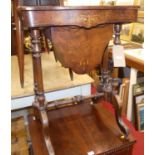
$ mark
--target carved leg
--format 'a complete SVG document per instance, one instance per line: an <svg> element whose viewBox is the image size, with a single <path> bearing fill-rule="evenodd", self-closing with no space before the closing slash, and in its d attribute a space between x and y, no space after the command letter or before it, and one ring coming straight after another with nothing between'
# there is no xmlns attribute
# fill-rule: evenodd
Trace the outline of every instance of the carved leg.
<svg viewBox="0 0 155 155"><path fill-rule="evenodd" d="M32 50L33 66L34 80L34 84L35 100L33 104L34 108L34 110L36 118L40 120L42 127L43 134L47 150L48 150L49 155L54 155L54 150L50 139L49 130L49 124L47 115L46 110L46 105L43 86L42 68L41 65L41 56L40 51L41 53L40 35L40 31L38 30L32 30L31 32L32 42L33 52Z"/></svg>
<svg viewBox="0 0 155 155"><path fill-rule="evenodd" d="M124 123L121 118L121 111L119 106L119 102L121 102L118 95L116 95L116 94L113 89L113 92L111 94L111 99L112 99L111 101L114 107L115 111L116 120L118 125L120 129L123 133L126 139L128 136L128 129L126 125ZM121 28L121 24L115 24L114 27L115 38L114 39L114 45L119 45L121 44L120 37Z"/></svg>
<svg viewBox="0 0 155 155"><path fill-rule="evenodd" d="M45 109L41 109L43 110L40 110L41 121L43 125L43 133L45 142L49 155L55 155L53 146L52 145L49 133L49 126L48 117L46 112Z"/></svg>
<svg viewBox="0 0 155 155"><path fill-rule="evenodd" d="M123 138L127 138L128 136L128 129L126 125L124 123L121 118L121 110L119 106L121 101L120 100L118 95L116 95L117 91L116 92L117 88L116 90L117 85L111 77L111 74L109 70L108 72L108 67L105 65L103 65L103 69L101 69L101 80L100 89L98 89L102 92L104 92L104 100L109 102L112 103L113 106L115 111L115 116L118 127L119 127L123 134ZM105 53L105 56L103 60L107 59L107 55Z"/></svg>
<svg viewBox="0 0 155 155"><path fill-rule="evenodd" d="M109 80L108 79L106 83L103 83L104 98L106 102L107 101L110 102L113 106L115 111L115 115L116 121L118 126L122 132L124 136L124 138L126 138L127 140L128 134L128 129L126 125L124 123L121 117L121 109L119 105L121 105L121 101L122 102L119 97L113 89L112 87L112 83L108 83Z"/></svg>
<svg viewBox="0 0 155 155"><path fill-rule="evenodd" d="M120 100L119 96L112 93L111 98L112 98L112 102L111 102L115 110L115 116L117 124L124 135L126 139L128 136L129 132L128 128L124 123L121 117L121 111L119 106L121 101Z"/></svg>
<svg viewBox="0 0 155 155"><path fill-rule="evenodd" d="M41 122L43 135L47 151L49 155L55 155L53 146L52 145L50 136L49 131L49 123L47 114L46 110L46 106L42 107L39 106L39 102L34 102L33 106L34 106L35 115L37 115L36 117L40 116L39 117L39 121Z"/></svg>

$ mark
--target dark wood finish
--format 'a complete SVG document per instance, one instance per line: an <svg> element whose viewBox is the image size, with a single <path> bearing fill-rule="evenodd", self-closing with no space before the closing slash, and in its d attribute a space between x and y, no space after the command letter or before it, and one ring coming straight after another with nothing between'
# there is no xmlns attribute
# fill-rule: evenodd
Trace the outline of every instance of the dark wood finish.
<svg viewBox="0 0 155 155"><path fill-rule="evenodd" d="M115 24L114 27L114 35L115 33L114 41L114 45L120 45L121 43L120 38L120 34L122 25L120 24Z"/></svg>
<svg viewBox="0 0 155 155"><path fill-rule="evenodd" d="M50 121L50 134L55 151L55 155L86 155L90 151L94 151L96 155L104 155L108 154L113 155L132 155L132 147L135 142L135 140L130 134L127 140L120 139L121 133L115 121L115 117L113 115L103 108L102 104L98 104L93 106L88 103L90 102L84 102L86 103L79 104L75 106L70 107L56 110L52 110L48 112L48 117ZM48 155L45 145L43 141L43 136L41 133L41 124L34 120L33 121L33 116L29 116L29 125L30 133L32 137L32 143L35 155Z"/></svg>
<svg viewBox="0 0 155 155"><path fill-rule="evenodd" d="M104 51L104 53L102 57L101 64L101 68L105 69L104 70L104 71L108 71L108 60L109 62L108 55L109 57L108 52L108 43Z"/></svg>
<svg viewBox="0 0 155 155"><path fill-rule="evenodd" d="M53 101L49 103L48 102L47 108L48 110L51 109L49 110L53 109L57 109L66 107L71 106L78 104L84 100L90 100L92 105L93 104L96 102L93 102L93 100L96 101L99 99L103 98L104 97L104 93L97 93L95 94L94 94L90 96L76 96L72 98L64 100L59 100Z"/></svg>
<svg viewBox="0 0 155 155"><path fill-rule="evenodd" d="M20 11L23 12L22 19L25 26L34 27L51 26L52 40L56 56L57 59L61 62L64 67L69 68L75 72L81 74L89 72L100 64L103 56L103 52L112 36L112 24L110 27L110 23L114 23L118 22L124 23L132 21L136 21L136 7L76 7L51 7L47 6L43 7L40 6L36 7L29 7L25 8L20 6ZM40 18L41 15L47 18ZM66 42L68 42L69 46L66 45ZM93 55L93 57L89 57L89 55ZM73 26L69 28L68 26ZM92 29L85 29L90 28ZM31 18L28 17L31 16ZM103 25L108 24L109 25Z"/></svg>
<svg viewBox="0 0 155 155"><path fill-rule="evenodd" d="M111 99L112 99L112 103L115 109L115 115L117 123L120 129L124 134L127 139L129 132L127 127L122 120L121 115L121 108L118 106L121 105L121 101L122 102L119 97L118 95L114 94L112 94ZM115 33L114 41L114 45L120 45L121 43L120 38L120 34L122 25L119 23L120 24L116 23L118 24L114 24L114 35Z"/></svg>
<svg viewBox="0 0 155 155"><path fill-rule="evenodd" d="M76 73L85 73L93 69L98 65L102 63L104 53L108 43L112 36L112 24L115 24L114 28L115 32L115 44L119 44L120 25L124 23L129 23L137 20L137 11L138 7L130 6L113 6L91 7L59 7L39 6L34 7L19 7L18 11L23 25L31 29L33 49L32 56L33 54L33 65L35 92L36 95L34 104L35 114L35 119L40 120L44 141L46 145L46 151L51 155L55 154L58 155L66 154L77 155L86 154L91 148L99 154L103 152L97 152L99 151L103 151L101 146L105 143L107 137L111 133L106 133L105 137L101 134L104 124L101 125L97 133L94 129L91 133L92 125L97 123L98 119L93 120L93 122L89 122L89 119L85 120L82 119L82 115L74 115L71 117L76 118L74 127L74 122L69 125L64 123L65 117L69 115L69 108L65 108L65 110L59 111L60 115L64 112L63 117L51 123L50 121L50 130L49 129L48 117L49 117L51 122L53 117L60 117L56 113L52 112L50 116L46 114L46 103L44 95L42 73L40 51L40 30L51 27L52 40L54 44L54 48L56 51L56 57L64 66L74 70ZM128 131L121 118L120 110L118 105L119 99L114 93L110 93L112 103L115 109L115 115L117 124L125 137L124 140L129 139ZM73 107L74 111L79 111L87 115L86 113L90 106L86 108L79 108L79 106ZM71 138L67 137L65 138L61 130L68 132ZM98 150L97 149L95 144L102 143ZM80 59L83 60L83 65L78 64ZM82 129L78 129L77 125L81 125ZM78 119L82 124L76 124ZM75 50L75 55L70 53ZM60 119L62 121L56 125L58 121ZM87 127L83 126L83 123L86 123ZM64 153L62 151L63 146L65 149ZM94 139L92 137L93 133L95 134ZM49 137L49 131L51 131L51 135ZM97 134L100 138L96 139ZM66 121L71 120L68 117ZM79 30L76 34L75 30ZM85 47L87 51L84 53ZM89 114L93 116L93 112ZM90 145L88 140L90 137ZM110 142L118 142L114 140ZM79 136L83 134L82 138ZM57 134L56 131L60 131ZM75 138L74 135L78 135ZM80 145L84 145L84 148ZM72 132L71 128L74 129ZM128 153L130 152L128 148ZM71 41L71 44L68 42Z"/></svg>
<svg viewBox="0 0 155 155"><path fill-rule="evenodd" d="M59 60L64 67L69 68L78 74L82 74L87 73L91 71L101 63L104 51L110 39L112 38L113 27L112 23L110 26L110 24L108 25L104 25L89 29L74 27L68 28L67 26L59 27L52 27L51 29L52 37L52 41L57 59ZM70 44L66 46L66 42ZM70 60L70 61L67 60L71 59Z"/></svg>
<svg viewBox="0 0 155 155"><path fill-rule="evenodd" d="M22 16L22 20L25 26L31 27L52 26L59 26L70 25L74 26L74 25L88 28L102 24L125 23L136 22L137 20L137 8L139 7L131 6L132 7L126 6L127 7L121 6L113 6L115 7L109 6L103 6L93 7L95 6L89 7L71 7L47 6L38 6L34 7L20 7L19 10L21 12ZM41 16L45 18L40 18ZM31 17L31 18L28 17L32 16Z"/></svg>
<svg viewBox="0 0 155 155"><path fill-rule="evenodd" d="M33 30L31 31L32 43L32 53L33 63L34 79L35 88L36 92L35 91L37 98L38 96L38 100L40 100L40 106L44 106L45 99L44 96L43 79L42 75L41 60L41 50L40 35L40 31L38 30Z"/></svg>
<svg viewBox="0 0 155 155"><path fill-rule="evenodd" d="M20 79L21 87L25 86L24 85L24 52L23 37L23 33L22 28L21 21L19 17L17 12L17 8L19 5L19 1L17 0L13 0L13 7L14 19L16 31L15 36L15 40L13 40L17 43L16 46L16 50L18 58L19 70L20 75Z"/></svg>
<svg viewBox="0 0 155 155"><path fill-rule="evenodd" d="M49 135L49 125L46 111L45 106L45 100L43 84L41 60L41 50L40 35L40 31L38 30L33 30L31 31L32 43L33 50L32 52L33 62L34 80L35 99L35 100L33 104L36 118L37 120L38 118L41 122L43 126L42 127L42 131L44 136L44 140L46 144L47 148L47 152L48 151L50 155L54 155L54 150L52 145L51 142Z"/></svg>
<svg viewBox="0 0 155 155"><path fill-rule="evenodd" d="M16 37L15 38L16 33L15 35L15 29L13 21L11 24L11 55L16 55L16 41L15 43Z"/></svg>
<svg viewBox="0 0 155 155"><path fill-rule="evenodd" d="M119 96L117 95L112 94L111 98L112 100L112 102L111 102L115 110L115 115L116 121L120 129L124 135L126 139L128 138L129 130L128 128L124 123L121 117L121 108L118 106L122 104L120 103L123 101L121 101Z"/></svg>

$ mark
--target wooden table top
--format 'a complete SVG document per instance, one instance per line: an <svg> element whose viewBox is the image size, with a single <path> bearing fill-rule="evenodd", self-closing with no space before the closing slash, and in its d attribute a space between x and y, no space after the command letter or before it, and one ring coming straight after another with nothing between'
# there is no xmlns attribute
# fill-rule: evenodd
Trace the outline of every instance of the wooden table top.
<svg viewBox="0 0 155 155"><path fill-rule="evenodd" d="M18 6L18 11L21 17L22 24L25 26L30 27L34 27L55 26L62 26L67 25L65 26L74 25L89 28L102 24L126 23L135 22L137 21L137 17L138 11L139 6L20 6L19 8Z"/></svg>

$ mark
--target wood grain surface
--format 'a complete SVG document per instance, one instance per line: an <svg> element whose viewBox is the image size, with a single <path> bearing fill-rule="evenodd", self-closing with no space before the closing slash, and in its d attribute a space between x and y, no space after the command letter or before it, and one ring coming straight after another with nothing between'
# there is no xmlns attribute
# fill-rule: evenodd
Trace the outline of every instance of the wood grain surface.
<svg viewBox="0 0 155 155"><path fill-rule="evenodd" d="M105 154L118 155L131 155L132 151L132 146L135 142L135 139L129 134L128 140L124 140L120 139L121 133L115 121L115 117L113 115L103 108L102 104L98 104L94 106L91 105L87 102L74 106L57 110L52 110L48 112L48 116L50 124L50 134L53 146L54 146L55 152L56 155L87 155L88 152L93 151L97 155ZM43 139L40 123L35 120L34 121L32 116L29 116L29 121L30 125L29 126L32 138L32 142L34 153L36 155L47 155L46 148Z"/></svg>

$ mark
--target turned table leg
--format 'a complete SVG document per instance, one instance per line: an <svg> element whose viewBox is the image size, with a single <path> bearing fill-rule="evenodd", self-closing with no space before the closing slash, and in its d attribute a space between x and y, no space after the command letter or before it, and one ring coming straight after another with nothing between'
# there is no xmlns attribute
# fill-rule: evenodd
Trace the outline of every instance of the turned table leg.
<svg viewBox="0 0 155 155"><path fill-rule="evenodd" d="M46 109L46 104L44 92L43 83L42 71L41 58L41 51L40 34L40 30L34 29L32 31L31 29L32 45L32 49L33 47L32 54L33 65L34 83L35 100L33 104L33 105L35 113L34 113L37 119L39 119L41 122L43 134L47 150L49 154L50 155L54 155L54 150L51 141L49 133L49 123L47 114Z"/></svg>
<svg viewBox="0 0 155 155"><path fill-rule="evenodd" d="M117 123L120 129L123 133L125 137L126 139L128 135L128 129L126 125L124 123L121 117L121 111L119 105L119 100L117 96L118 95L115 95L112 91L112 97L111 95L112 100L112 103L115 110L115 115ZM120 24L115 24L114 27L114 32L115 36L114 41L114 45L120 45L121 43L120 38L120 34L122 25Z"/></svg>

